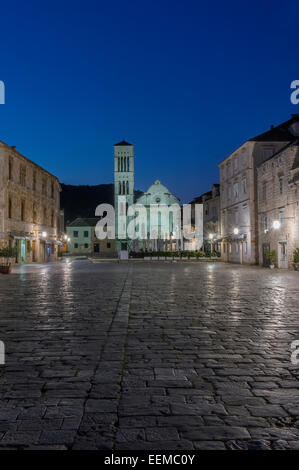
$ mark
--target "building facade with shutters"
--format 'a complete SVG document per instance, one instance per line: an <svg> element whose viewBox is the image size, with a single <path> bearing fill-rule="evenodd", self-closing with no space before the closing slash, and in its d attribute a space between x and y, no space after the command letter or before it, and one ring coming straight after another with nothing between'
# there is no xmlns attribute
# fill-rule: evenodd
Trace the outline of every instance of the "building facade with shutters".
<svg viewBox="0 0 299 470"><path fill-rule="evenodd" d="M96 236L95 229L100 218L77 218L67 226L66 229L68 239L67 248L68 253L72 255L85 255L109 257L115 256L115 240L105 239L100 241Z"/></svg>
<svg viewBox="0 0 299 470"><path fill-rule="evenodd" d="M16 259L17 263L44 262L56 259L61 242L63 230L60 208L60 183L56 177L18 152L15 148L0 141L0 247L8 246L15 247L17 252Z"/></svg>
<svg viewBox="0 0 299 470"><path fill-rule="evenodd" d="M287 145L287 146L260 165L257 169L258 203L259 256L259 265L267 266L271 263L267 254L271 251L275 251L275 265L279 268L292 268L294 250L299 247L299 140ZM299 121L298 123L298 137L299 135Z"/></svg>
<svg viewBox="0 0 299 470"><path fill-rule="evenodd" d="M220 163L220 211L221 217L222 257L224 261L240 263L260 264L260 251L258 211L258 196L257 169L260 165L286 146L297 139L297 128L299 120L299 115L292 115L291 119L275 127L271 126L270 130L247 141Z"/></svg>

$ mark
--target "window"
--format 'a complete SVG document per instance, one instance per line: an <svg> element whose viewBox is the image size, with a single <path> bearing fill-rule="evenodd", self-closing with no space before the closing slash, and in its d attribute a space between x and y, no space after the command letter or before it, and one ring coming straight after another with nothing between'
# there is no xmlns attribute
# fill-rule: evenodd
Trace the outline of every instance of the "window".
<svg viewBox="0 0 299 470"><path fill-rule="evenodd" d="M123 181L122 186L122 193L125 194L126 194L125 191L125 181Z"/></svg>
<svg viewBox="0 0 299 470"><path fill-rule="evenodd" d="M33 223L36 223L37 221L37 214L36 207L36 203L33 203L33 207L32 212Z"/></svg>
<svg viewBox="0 0 299 470"><path fill-rule="evenodd" d="M12 202L11 198L9 198L8 209L8 218L10 218L11 220L12 216Z"/></svg>
<svg viewBox="0 0 299 470"><path fill-rule="evenodd" d="M46 183L46 179L47 178L43 177L42 182L42 194L45 195L46 195L46 185L47 181Z"/></svg>
<svg viewBox="0 0 299 470"><path fill-rule="evenodd" d="M264 214L263 217L263 230L266 232L268 229L268 218L267 214Z"/></svg>
<svg viewBox="0 0 299 470"><path fill-rule="evenodd" d="M89 244L85 243L84 246L85 249L88 249L89 248Z"/></svg>
<svg viewBox="0 0 299 470"><path fill-rule="evenodd" d="M77 249L78 247L78 243L74 243L74 248Z"/></svg>
<svg viewBox="0 0 299 470"><path fill-rule="evenodd" d="M26 167L23 165L21 165L20 168L20 185L25 187L26 183Z"/></svg>
<svg viewBox="0 0 299 470"><path fill-rule="evenodd" d="M9 180L12 180L12 175L13 163L12 158L9 158Z"/></svg>
<svg viewBox="0 0 299 470"><path fill-rule="evenodd" d="M52 209L51 214L51 227L55 228L54 227L54 212Z"/></svg>
<svg viewBox="0 0 299 470"><path fill-rule="evenodd" d="M126 194L129 194L129 183L127 180L126 185Z"/></svg>
<svg viewBox="0 0 299 470"><path fill-rule="evenodd" d="M267 197L267 183L265 182L263 182L262 189L262 199L265 201Z"/></svg>
<svg viewBox="0 0 299 470"><path fill-rule="evenodd" d="M121 194L121 182L119 182L119 194Z"/></svg>
<svg viewBox="0 0 299 470"><path fill-rule="evenodd" d="M283 193L283 177L281 177L283 176L279 177L279 192L281 196Z"/></svg>
<svg viewBox="0 0 299 470"><path fill-rule="evenodd" d="M51 182L51 198L54 199L54 184L55 183Z"/></svg>
<svg viewBox="0 0 299 470"><path fill-rule="evenodd" d="M33 174L33 191L37 190L36 189L36 172L34 169Z"/></svg>
<svg viewBox="0 0 299 470"><path fill-rule="evenodd" d="M84 231L84 237L87 238L88 238L89 234L89 232L88 231Z"/></svg>
<svg viewBox="0 0 299 470"><path fill-rule="evenodd" d="M247 190L247 182L246 178L243 178L242 181L242 186L243 194L246 194Z"/></svg>
<svg viewBox="0 0 299 470"><path fill-rule="evenodd" d="M130 162L129 157L127 157L127 169L128 173L130 170L130 166L129 162L129 160Z"/></svg>
<svg viewBox="0 0 299 470"><path fill-rule="evenodd" d="M110 249L111 247L111 243L107 242L107 248Z"/></svg>
<svg viewBox="0 0 299 470"><path fill-rule="evenodd" d="M118 156L118 172L120 172L120 159Z"/></svg>
<svg viewBox="0 0 299 470"><path fill-rule="evenodd" d="M234 164L234 171L236 172L238 169L238 158L235 158L233 162Z"/></svg>
<svg viewBox="0 0 299 470"><path fill-rule="evenodd" d="M78 231L73 231L73 234L74 238L78 238Z"/></svg>
<svg viewBox="0 0 299 470"><path fill-rule="evenodd" d="M25 202L23 199L21 202L21 221L25 221Z"/></svg>
<svg viewBox="0 0 299 470"><path fill-rule="evenodd" d="M279 217L280 227L283 227L284 225L284 212L285 211L281 210L279 212Z"/></svg>
<svg viewBox="0 0 299 470"><path fill-rule="evenodd" d="M234 197L237 198L238 196L239 191L238 184L239 183L235 183L233 187L234 189Z"/></svg>
<svg viewBox="0 0 299 470"><path fill-rule="evenodd" d="M44 206L43 213L43 225L46 225L47 223L47 210Z"/></svg>

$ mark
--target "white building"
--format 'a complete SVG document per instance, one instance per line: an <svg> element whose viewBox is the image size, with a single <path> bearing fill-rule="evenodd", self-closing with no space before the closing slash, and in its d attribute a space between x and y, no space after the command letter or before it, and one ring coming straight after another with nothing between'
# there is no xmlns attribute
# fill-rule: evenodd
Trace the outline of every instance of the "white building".
<svg viewBox="0 0 299 470"><path fill-rule="evenodd" d="M147 191L137 198L134 195L134 146L123 140L114 146L114 182L115 222L116 250L142 251L167 251L183 249L184 245L181 233L181 219L176 218L170 207L174 205L180 208L180 200L175 196L158 179L149 187ZM127 226L134 218L134 216L127 216L123 220L122 226L118 227L118 216L126 214L128 209L133 203L143 205L146 209L146 214L143 219L139 218L140 223L136 224L137 239L133 240L126 235L121 235L121 232L127 234L125 225ZM156 219L150 219L150 207L157 211L157 215ZM121 203L119 203L119 196L123 197ZM152 237L154 231L156 236Z"/></svg>

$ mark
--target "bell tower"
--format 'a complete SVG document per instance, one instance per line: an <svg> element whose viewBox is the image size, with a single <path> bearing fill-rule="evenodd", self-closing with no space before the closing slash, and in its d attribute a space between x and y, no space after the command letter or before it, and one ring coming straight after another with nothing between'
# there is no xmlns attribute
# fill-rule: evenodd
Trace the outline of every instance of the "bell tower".
<svg viewBox="0 0 299 470"><path fill-rule="evenodd" d="M120 205L120 210L124 212L120 215L124 215L125 210L127 214L127 207L134 203L134 146L123 140L117 144L114 145L114 195L115 221L115 225L116 247L117 251L124 249L128 249L126 238L119 239L118 215L119 207L119 201L118 197L121 196L124 202ZM128 222L128 218L126 218L126 225Z"/></svg>

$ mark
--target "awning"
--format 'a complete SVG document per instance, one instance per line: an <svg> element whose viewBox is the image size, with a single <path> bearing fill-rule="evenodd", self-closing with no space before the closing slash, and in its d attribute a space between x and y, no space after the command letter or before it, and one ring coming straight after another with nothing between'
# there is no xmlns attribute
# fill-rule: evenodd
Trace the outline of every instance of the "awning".
<svg viewBox="0 0 299 470"><path fill-rule="evenodd" d="M29 232L19 232L13 231L9 233L10 236L15 239L36 240L36 238L33 233Z"/></svg>

